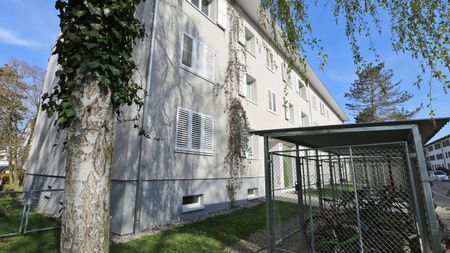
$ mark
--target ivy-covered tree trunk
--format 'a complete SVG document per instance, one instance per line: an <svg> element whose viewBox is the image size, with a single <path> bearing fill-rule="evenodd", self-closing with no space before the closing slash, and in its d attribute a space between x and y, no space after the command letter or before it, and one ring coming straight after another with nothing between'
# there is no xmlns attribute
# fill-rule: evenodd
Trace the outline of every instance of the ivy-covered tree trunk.
<svg viewBox="0 0 450 253"><path fill-rule="evenodd" d="M109 218L110 196L111 161L113 137L113 121L114 117L109 88L101 88L96 80L83 85L79 91L73 91L71 100L78 116L67 129L67 157L64 199L64 210L62 222L61 243L61 253L76 253L109 252L109 231L110 225Z"/></svg>

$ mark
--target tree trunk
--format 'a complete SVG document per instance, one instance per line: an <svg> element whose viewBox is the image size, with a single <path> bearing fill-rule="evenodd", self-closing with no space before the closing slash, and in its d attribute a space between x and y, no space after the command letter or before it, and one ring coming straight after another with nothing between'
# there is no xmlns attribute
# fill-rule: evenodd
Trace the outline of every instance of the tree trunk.
<svg viewBox="0 0 450 253"><path fill-rule="evenodd" d="M79 115L67 130L67 140L66 145L67 153L65 187L63 204L64 208L62 219L61 241L60 248L63 253L69 252L74 253L109 252L109 228L110 186L113 132L113 112L110 95L110 90L99 87L98 81L92 81L73 93L73 101L76 101L75 115Z"/></svg>

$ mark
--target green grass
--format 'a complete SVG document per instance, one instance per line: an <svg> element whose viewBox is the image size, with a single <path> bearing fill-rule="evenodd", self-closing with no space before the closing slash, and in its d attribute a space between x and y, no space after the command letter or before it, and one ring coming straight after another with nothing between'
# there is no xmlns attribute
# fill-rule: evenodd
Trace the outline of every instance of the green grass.
<svg viewBox="0 0 450 253"><path fill-rule="evenodd" d="M54 229L54 230L45 231L36 233L32 233L26 236L17 236L5 238L0 238L0 252L16 252L20 253L25 252L57 252L59 241L59 231ZM19 230L23 208L22 203L10 196L4 196L0 198L0 235L11 233L17 233ZM44 216L32 210L30 213L27 230L50 227L59 225L59 221L54 218Z"/></svg>
<svg viewBox="0 0 450 253"><path fill-rule="evenodd" d="M348 193L353 192L353 185L349 183L339 183L341 184L326 185L322 187L322 197L325 198L332 199L336 199L340 197L343 193ZM319 194L319 192L316 188L315 190L311 190L307 192L304 193L307 195L316 196L316 198Z"/></svg>
<svg viewBox="0 0 450 253"><path fill-rule="evenodd" d="M243 208L228 214L219 215L177 228L142 237L141 238L120 244L112 245L110 249L111 253L123 253L127 252L140 253L163 252L163 253L188 252L224 252L224 247L231 245L237 242L241 239L245 239L257 231L265 228L265 204L261 203L254 207L248 208ZM0 253L13 252L23 253L40 252L58 252L59 242L59 229L54 230L34 233L24 236L18 236L5 239L0 239ZM280 215L283 220L290 218L297 210L297 205L283 202L279 202L275 204L280 208Z"/></svg>

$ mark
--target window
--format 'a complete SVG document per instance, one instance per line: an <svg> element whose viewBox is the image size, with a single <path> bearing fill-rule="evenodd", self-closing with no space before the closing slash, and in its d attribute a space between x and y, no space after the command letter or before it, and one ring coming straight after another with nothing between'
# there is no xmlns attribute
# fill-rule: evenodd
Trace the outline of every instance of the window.
<svg viewBox="0 0 450 253"><path fill-rule="evenodd" d="M443 159L443 155L441 154L437 154L436 157L436 159L440 160Z"/></svg>
<svg viewBox="0 0 450 253"><path fill-rule="evenodd" d="M276 113L276 96L274 92L270 90L268 90L268 95L269 107L269 111Z"/></svg>
<svg viewBox="0 0 450 253"><path fill-rule="evenodd" d="M203 200L203 194L199 194L201 195L193 195L183 196L182 201L182 211L183 213L196 211L204 209Z"/></svg>
<svg viewBox="0 0 450 253"><path fill-rule="evenodd" d="M434 155L430 156L430 161L434 161L436 159Z"/></svg>
<svg viewBox="0 0 450 253"><path fill-rule="evenodd" d="M301 98L304 98L302 99L307 100L306 90L306 86L304 82L301 78L298 78L297 80L298 90L297 90Z"/></svg>
<svg viewBox="0 0 450 253"><path fill-rule="evenodd" d="M181 67L182 67L202 77L211 81L214 81L215 77L215 51L209 48L205 45L188 34L184 32L182 42Z"/></svg>
<svg viewBox="0 0 450 253"><path fill-rule="evenodd" d="M445 140L443 143L443 147L445 147L450 146L450 140Z"/></svg>
<svg viewBox="0 0 450 253"><path fill-rule="evenodd" d="M271 50L267 47L266 50L266 65L270 70L274 71L275 67L273 55Z"/></svg>
<svg viewBox="0 0 450 253"><path fill-rule="evenodd" d="M213 154L213 145L214 125L214 121L213 117L206 115L198 113L182 108L178 108L177 113L176 145L175 148L176 151L180 151L192 153L205 154Z"/></svg>
<svg viewBox="0 0 450 253"><path fill-rule="evenodd" d="M253 55L257 54L256 53L256 39L253 33L247 28L245 28L245 47L247 51Z"/></svg>
<svg viewBox="0 0 450 253"><path fill-rule="evenodd" d="M218 0L217 3L217 25L223 29L227 29L228 23L228 16L227 12L228 10L227 1L225 0Z"/></svg>
<svg viewBox="0 0 450 253"><path fill-rule="evenodd" d="M287 120L293 123L295 121L294 110L294 105L293 107L292 103L287 103L285 109L285 116L286 120Z"/></svg>
<svg viewBox="0 0 450 253"><path fill-rule="evenodd" d="M247 75L246 82L246 99L254 103L257 103L257 90L256 79L255 79L249 75Z"/></svg>
<svg viewBox="0 0 450 253"><path fill-rule="evenodd" d="M438 143L434 145L434 149L440 149L441 147L440 143Z"/></svg>
<svg viewBox="0 0 450 253"><path fill-rule="evenodd" d="M249 200L256 199L257 197L258 188L249 188L247 191L247 197Z"/></svg>
<svg viewBox="0 0 450 253"><path fill-rule="evenodd" d="M325 106L321 101L320 103L320 112L323 116L325 113Z"/></svg>
<svg viewBox="0 0 450 253"><path fill-rule="evenodd" d="M429 152L433 151L433 146L429 146L428 149L428 151L431 151Z"/></svg>
<svg viewBox="0 0 450 253"><path fill-rule="evenodd" d="M286 62L283 62L282 65L282 78L283 82L286 82L287 81L288 71L288 66Z"/></svg>
<svg viewBox="0 0 450 253"><path fill-rule="evenodd" d="M318 110L318 100L317 96L313 94L312 97L312 107L317 110Z"/></svg>
<svg viewBox="0 0 450 253"><path fill-rule="evenodd" d="M309 119L308 115L302 112L301 113L301 124L304 128L305 127L309 126Z"/></svg>
<svg viewBox="0 0 450 253"><path fill-rule="evenodd" d="M209 18L213 20L217 19L216 18L216 1L212 0L188 0L194 7L205 15Z"/></svg>
<svg viewBox="0 0 450 253"><path fill-rule="evenodd" d="M257 149L258 137L254 135L250 135L248 139L247 148L248 149L244 151L244 157L252 159L256 159L257 153Z"/></svg>

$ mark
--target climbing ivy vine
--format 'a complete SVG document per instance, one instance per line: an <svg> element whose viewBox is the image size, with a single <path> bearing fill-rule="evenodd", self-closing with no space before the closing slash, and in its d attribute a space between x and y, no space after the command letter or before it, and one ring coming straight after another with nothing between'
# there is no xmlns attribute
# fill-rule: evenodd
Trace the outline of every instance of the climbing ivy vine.
<svg viewBox="0 0 450 253"><path fill-rule="evenodd" d="M67 128L77 116L73 105L79 101L71 99L73 92L82 85L96 80L101 88L111 90L111 99L113 108L119 120L123 120L120 107L124 105L137 105L139 113L143 105L143 100L140 94L144 91L137 83L130 81L133 74L137 68L132 56L135 40L144 36L144 27L139 20L135 18L136 7L142 0L99 0L79 1L57 0L55 7L59 12L61 33L58 38L53 54L57 54L60 68L55 74L59 79L57 86L49 93L44 93L42 108L51 116L57 112L57 123L60 128ZM138 113L135 119L140 118Z"/></svg>
<svg viewBox="0 0 450 253"><path fill-rule="evenodd" d="M235 206L236 200L236 192L241 188L242 178L247 168L248 164L245 154L248 149L249 135L250 129L245 110L239 97L239 85L241 81L241 72L246 72L245 57L246 57L245 50L238 42L238 36L240 25L240 21L239 14L236 9L236 1L230 0L228 6L229 28L228 55L228 60L225 75L224 82L215 84L214 95L216 97L223 93L225 100L225 112L227 116L227 129L228 139L227 146L228 150L224 162L229 178L227 181L227 191L231 206Z"/></svg>

